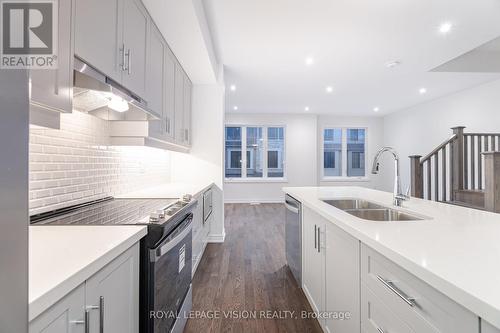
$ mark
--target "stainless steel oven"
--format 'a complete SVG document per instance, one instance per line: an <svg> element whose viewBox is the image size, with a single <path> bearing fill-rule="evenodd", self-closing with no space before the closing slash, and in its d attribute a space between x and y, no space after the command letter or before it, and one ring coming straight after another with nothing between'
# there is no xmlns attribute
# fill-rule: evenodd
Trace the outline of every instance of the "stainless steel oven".
<svg viewBox="0 0 500 333"><path fill-rule="evenodd" d="M175 332L182 332L187 320L187 312L191 310L192 300L191 283L192 261L192 225L193 215L191 212L168 236L158 242L159 243L149 250L150 272L151 286L153 286L150 302L154 316L150 311L150 321L152 321L154 333Z"/></svg>

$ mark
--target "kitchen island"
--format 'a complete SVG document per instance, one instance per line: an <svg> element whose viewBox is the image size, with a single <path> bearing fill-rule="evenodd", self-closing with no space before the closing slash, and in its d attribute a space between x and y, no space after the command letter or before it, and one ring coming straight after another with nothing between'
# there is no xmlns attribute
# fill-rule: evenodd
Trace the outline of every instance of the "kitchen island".
<svg viewBox="0 0 500 333"><path fill-rule="evenodd" d="M437 311L444 308L446 314L448 305L458 309L457 315L437 319L447 323L458 318L469 318L470 327L478 326L473 332L479 332L479 318L485 327L491 324L500 328L500 215L488 212L414 198L405 202L398 210L418 216L421 220L407 221L371 221L356 217L323 201L324 200L352 198L364 200L390 208L393 200L392 194L360 187L287 187L283 191L303 203L302 246L303 261L302 265L304 280L307 280L307 268L313 260L308 254L308 223L312 222L316 230L325 220L326 228L318 237L326 245L317 247L319 252L329 253L329 249L337 246L328 241L332 233L342 233L356 253L345 253L344 257L359 258L360 270L351 272L352 276L360 276L361 289L354 292L361 294L361 321L363 327L363 319L365 302L370 305L373 316L375 302L370 302L371 295L364 292L364 285L371 294L373 284L369 277L377 279L398 299L406 302L413 312L409 314L404 310L399 316L398 309L394 310L396 317L401 317L402 326L413 332L422 322L429 327L439 327L435 330L425 329L430 332L447 332L434 323L432 316L428 317L422 306L428 303ZM328 267L336 264L327 258L323 269L326 273L325 288L329 289ZM303 281L303 288L310 301L325 305L329 301L311 299L307 289L307 281ZM379 306L379 310L390 304L395 300L389 298ZM412 314L418 310L422 312L416 314L418 324L412 325ZM384 318L392 329L398 331L398 325ZM382 280L384 270L392 279ZM409 297L410 293L420 293L418 297ZM377 267L382 269L377 273L370 272ZM436 301L430 293L439 294ZM413 286L408 280L417 279ZM321 306L311 304L320 311ZM373 331L366 327L362 328L368 332ZM395 307L403 307L398 303L394 303ZM460 332L468 332L464 326ZM313 238L316 244L316 231ZM359 243L359 247L352 245ZM384 328L376 327L380 331Z"/></svg>

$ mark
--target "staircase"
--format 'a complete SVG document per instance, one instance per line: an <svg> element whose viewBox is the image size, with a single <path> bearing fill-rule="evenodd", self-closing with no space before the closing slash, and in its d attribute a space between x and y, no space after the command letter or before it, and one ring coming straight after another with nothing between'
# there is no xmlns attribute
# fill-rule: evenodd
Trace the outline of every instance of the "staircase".
<svg viewBox="0 0 500 333"><path fill-rule="evenodd" d="M424 157L417 155L410 156L411 182L411 194L416 197L500 213L500 133L465 133L463 126L453 128L452 136Z"/></svg>

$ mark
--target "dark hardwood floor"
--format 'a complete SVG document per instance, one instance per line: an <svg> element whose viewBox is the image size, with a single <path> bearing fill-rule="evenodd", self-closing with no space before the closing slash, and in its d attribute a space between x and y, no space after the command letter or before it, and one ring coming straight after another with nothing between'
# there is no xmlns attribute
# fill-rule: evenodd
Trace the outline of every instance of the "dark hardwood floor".
<svg viewBox="0 0 500 333"><path fill-rule="evenodd" d="M226 219L225 223L226 237L224 244L208 244L193 281L193 315L197 318L189 318L185 332L239 332L322 332L316 319L301 319L302 311L312 311L303 293L296 283L286 265L285 254L285 213L284 206L280 204L263 204L259 205L239 204L226 204L225 209Z"/></svg>

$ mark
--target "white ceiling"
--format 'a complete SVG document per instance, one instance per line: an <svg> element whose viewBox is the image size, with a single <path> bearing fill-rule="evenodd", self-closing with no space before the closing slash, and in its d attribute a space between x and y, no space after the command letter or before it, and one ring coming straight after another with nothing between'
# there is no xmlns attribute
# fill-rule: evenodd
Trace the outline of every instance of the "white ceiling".
<svg viewBox="0 0 500 333"><path fill-rule="evenodd" d="M380 107L380 115L406 108L460 90L500 78L500 73L446 73L429 71L495 38L500 35L500 0L250 0L205 0L205 8L217 53L226 67L225 80L227 85L234 84L238 87L234 93L227 89L226 111L231 112L287 113L304 113L305 105L310 107L310 113L324 113L344 115L374 115L373 107ZM439 25L445 21L453 24L452 31L446 35L439 34ZM394 68L386 68L384 64L393 60L401 61L401 65ZM315 57L314 65L306 67L304 59L309 56ZM328 84L334 87L333 93L327 94L324 89ZM428 88L425 95L418 94L421 87ZM233 111L234 104L238 106L238 111Z"/></svg>

